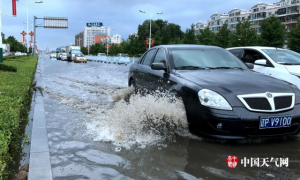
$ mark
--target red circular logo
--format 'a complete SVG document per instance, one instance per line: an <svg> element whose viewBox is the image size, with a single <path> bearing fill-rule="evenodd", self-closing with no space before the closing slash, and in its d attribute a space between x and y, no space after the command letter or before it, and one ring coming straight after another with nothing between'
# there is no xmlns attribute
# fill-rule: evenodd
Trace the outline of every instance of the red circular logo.
<svg viewBox="0 0 300 180"><path fill-rule="evenodd" d="M234 169L237 165L239 160L238 157L230 155L231 156L228 156L226 160L228 167Z"/></svg>

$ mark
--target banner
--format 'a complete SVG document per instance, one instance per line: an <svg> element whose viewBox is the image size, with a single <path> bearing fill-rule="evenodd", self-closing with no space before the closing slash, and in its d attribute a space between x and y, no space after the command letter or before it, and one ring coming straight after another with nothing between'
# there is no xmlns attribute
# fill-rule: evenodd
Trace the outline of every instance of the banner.
<svg viewBox="0 0 300 180"><path fill-rule="evenodd" d="M17 14L17 9L15 8L17 8L16 4L16 0L12 0L12 12L13 16L16 16Z"/></svg>

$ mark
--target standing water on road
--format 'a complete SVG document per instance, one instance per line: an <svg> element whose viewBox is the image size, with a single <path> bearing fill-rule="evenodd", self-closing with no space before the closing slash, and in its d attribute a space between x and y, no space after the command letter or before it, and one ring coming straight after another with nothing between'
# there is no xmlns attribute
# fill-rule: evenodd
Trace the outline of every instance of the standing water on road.
<svg viewBox="0 0 300 180"><path fill-rule="evenodd" d="M129 66L91 62L84 64L79 64L47 59L39 59L38 69L41 73L41 77L38 81L38 85L44 88L44 99L53 179L254 179L295 179L300 178L300 137L287 137L270 140L259 139L247 142L229 143L221 141L215 141L199 138L190 134L187 127L187 122L184 107L180 100L171 103L169 97L158 94L144 96L132 95L133 90L129 88L127 79ZM277 167L274 162L262 167L250 167L250 163L245 167L239 163L235 169L229 168L225 159L230 155L234 155L240 159L247 158L289 158L289 166Z"/></svg>

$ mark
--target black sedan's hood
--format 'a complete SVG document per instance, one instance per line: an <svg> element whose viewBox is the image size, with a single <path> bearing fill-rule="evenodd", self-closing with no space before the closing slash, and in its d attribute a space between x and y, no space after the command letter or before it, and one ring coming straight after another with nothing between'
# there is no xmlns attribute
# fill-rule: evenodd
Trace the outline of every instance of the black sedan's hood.
<svg viewBox="0 0 300 180"><path fill-rule="evenodd" d="M270 92L275 93L294 93L293 89L289 83L255 72L249 70L227 69L217 69L213 70L192 70L188 71L184 70L180 71L176 71L176 74L185 79L199 85L203 88L212 90L219 93L223 96L229 101L231 105L236 106L240 106L241 104L237 97L237 95L253 94L260 93Z"/></svg>

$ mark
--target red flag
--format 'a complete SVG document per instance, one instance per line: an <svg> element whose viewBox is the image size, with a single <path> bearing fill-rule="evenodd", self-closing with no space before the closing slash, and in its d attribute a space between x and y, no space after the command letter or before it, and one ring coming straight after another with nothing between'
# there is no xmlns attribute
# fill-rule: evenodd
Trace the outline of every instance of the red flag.
<svg viewBox="0 0 300 180"><path fill-rule="evenodd" d="M17 8L16 4L16 0L12 0L12 10L13 16L16 16L17 14L17 9L15 8Z"/></svg>

